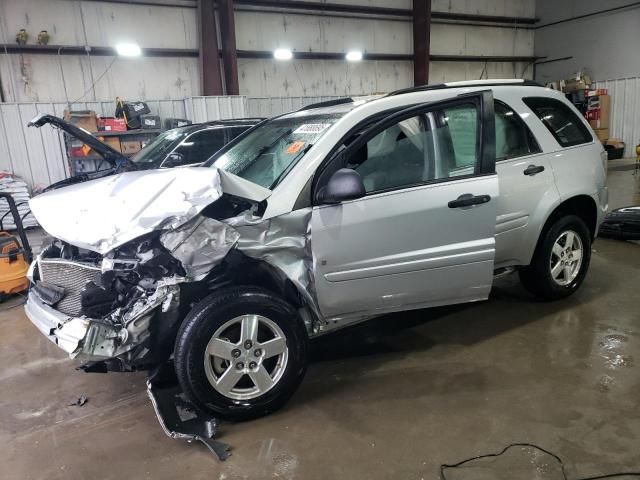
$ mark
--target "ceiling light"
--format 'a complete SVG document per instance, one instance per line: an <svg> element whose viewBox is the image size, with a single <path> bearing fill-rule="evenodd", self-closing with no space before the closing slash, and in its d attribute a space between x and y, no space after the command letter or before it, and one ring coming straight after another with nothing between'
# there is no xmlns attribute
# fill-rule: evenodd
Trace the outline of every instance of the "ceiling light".
<svg viewBox="0 0 640 480"><path fill-rule="evenodd" d="M346 55L345 57L347 61L355 62L360 61L362 60L363 56L362 52L360 51L349 51Z"/></svg>
<svg viewBox="0 0 640 480"><path fill-rule="evenodd" d="M115 45L115 48L118 55L132 57L141 55L141 50L138 44L132 43L123 43Z"/></svg>
<svg viewBox="0 0 640 480"><path fill-rule="evenodd" d="M276 49L273 54L275 59L280 60L288 60L292 59L293 55L291 50L287 49Z"/></svg>

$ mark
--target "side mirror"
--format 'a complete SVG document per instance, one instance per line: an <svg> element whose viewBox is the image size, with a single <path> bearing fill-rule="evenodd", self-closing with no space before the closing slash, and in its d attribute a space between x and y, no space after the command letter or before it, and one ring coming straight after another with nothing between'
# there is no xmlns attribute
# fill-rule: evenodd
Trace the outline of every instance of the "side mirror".
<svg viewBox="0 0 640 480"><path fill-rule="evenodd" d="M321 189L318 195L319 202L325 204L336 204L345 201L364 197L366 193L365 187L361 177L354 169L342 168L335 172L330 178L326 186Z"/></svg>
<svg viewBox="0 0 640 480"><path fill-rule="evenodd" d="M166 168L170 168L183 165L185 162L185 158L183 154L175 152L171 153L165 160L162 166Z"/></svg>

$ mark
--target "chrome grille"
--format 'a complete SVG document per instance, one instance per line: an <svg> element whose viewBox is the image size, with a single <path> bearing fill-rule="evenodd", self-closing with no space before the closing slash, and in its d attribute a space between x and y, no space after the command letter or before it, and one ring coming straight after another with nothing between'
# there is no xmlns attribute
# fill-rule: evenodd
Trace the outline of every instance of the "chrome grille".
<svg viewBox="0 0 640 480"><path fill-rule="evenodd" d="M40 278L44 281L65 289L65 295L62 300L55 305L55 308L61 312L73 316L78 316L81 311L81 300L80 293L82 289L88 282L97 280L100 275L100 268L90 265L63 260L53 259L41 259L38 264Z"/></svg>

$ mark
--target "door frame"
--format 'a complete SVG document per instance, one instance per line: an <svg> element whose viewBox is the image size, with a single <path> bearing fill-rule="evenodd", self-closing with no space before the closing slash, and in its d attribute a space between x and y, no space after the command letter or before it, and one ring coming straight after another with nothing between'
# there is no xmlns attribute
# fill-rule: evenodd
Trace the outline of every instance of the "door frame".
<svg viewBox="0 0 640 480"><path fill-rule="evenodd" d="M344 141L367 125L372 119L385 114L383 113L375 114L352 128L347 134L343 136L316 171L312 181L311 203L314 207L322 205L318 198L318 193L335 171L345 167L352 153L356 151L377 135L388 128L406 119L425 114L431 111L464 103L474 103L477 107L479 133L476 138L476 149L478 153L479 161L475 164L473 173L468 175L455 177L455 179L461 179L494 174L496 161L495 138L494 98L491 90L483 90L457 95L444 100L422 103L399 110L394 108L391 114L372 124L361 133L358 138L346 147L340 150ZM428 184L451 181L451 177L402 186L403 189ZM370 192L377 194L382 192Z"/></svg>

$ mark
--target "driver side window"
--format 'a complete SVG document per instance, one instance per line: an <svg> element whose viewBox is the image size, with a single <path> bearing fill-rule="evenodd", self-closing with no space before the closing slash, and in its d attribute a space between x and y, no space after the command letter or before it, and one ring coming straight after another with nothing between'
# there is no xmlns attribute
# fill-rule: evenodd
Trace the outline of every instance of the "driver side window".
<svg viewBox="0 0 640 480"><path fill-rule="evenodd" d="M350 156L345 166L355 170L360 174L367 193L392 190L474 173L477 158L478 118L476 104L461 104L405 119L387 128L376 135Z"/></svg>

